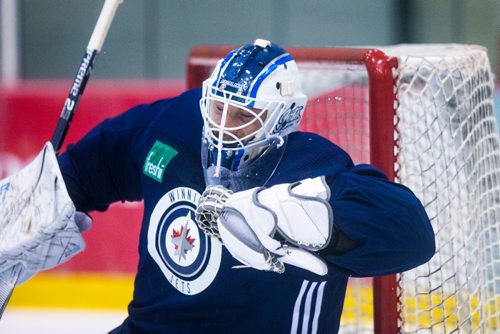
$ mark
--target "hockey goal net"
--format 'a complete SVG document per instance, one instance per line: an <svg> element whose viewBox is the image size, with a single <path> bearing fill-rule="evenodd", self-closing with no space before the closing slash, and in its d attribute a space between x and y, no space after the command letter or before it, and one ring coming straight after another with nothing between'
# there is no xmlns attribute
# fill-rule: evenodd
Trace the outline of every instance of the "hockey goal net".
<svg viewBox="0 0 500 334"><path fill-rule="evenodd" d="M401 45L379 48L288 48L301 70L303 91L310 97L300 129L321 134L344 148L356 163L368 162L384 170L388 177L411 188L424 204L436 234L437 251L431 261L413 270L401 274L375 278L350 279L342 317L341 333L488 333L500 331L500 148L492 95L493 77L485 49L477 45ZM187 78L189 87L199 86L209 75L217 60L234 48L227 46L200 46L193 49L189 57Z"/></svg>

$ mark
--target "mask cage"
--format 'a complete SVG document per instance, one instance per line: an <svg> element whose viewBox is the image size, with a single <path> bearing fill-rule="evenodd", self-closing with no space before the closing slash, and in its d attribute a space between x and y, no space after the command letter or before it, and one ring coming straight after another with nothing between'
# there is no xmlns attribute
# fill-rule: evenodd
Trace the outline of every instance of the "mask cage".
<svg viewBox="0 0 500 334"><path fill-rule="evenodd" d="M212 145L216 147L220 150L234 151L243 149L247 150L253 147L262 145L267 142L270 137L277 137L270 134L270 121L276 113L287 104L283 101L267 101L263 99L259 99L247 97L221 89L214 87L208 82L203 82L203 96L200 101L200 107L204 121L204 138ZM258 110L255 106L259 106Z"/></svg>

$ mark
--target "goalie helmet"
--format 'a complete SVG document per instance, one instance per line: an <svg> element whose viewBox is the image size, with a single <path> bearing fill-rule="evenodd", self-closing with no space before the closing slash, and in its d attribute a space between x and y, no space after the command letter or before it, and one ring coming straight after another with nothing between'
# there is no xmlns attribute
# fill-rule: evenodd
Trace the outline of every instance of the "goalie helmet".
<svg viewBox="0 0 500 334"><path fill-rule="evenodd" d="M242 174L243 170L270 149L278 149L283 145L285 136L295 130L300 122L307 100L300 88L299 77L297 66L291 55L277 45L265 40L258 39L254 42L243 46L231 52L223 59L219 61L211 76L203 82L203 94L199 104L204 121L203 146L202 156L208 184L221 184L220 179L224 174L228 177ZM267 161L264 165L275 164L276 154L266 153ZM254 172L245 171L246 178ZM259 168L263 168L263 162ZM268 167L274 169L276 166Z"/></svg>

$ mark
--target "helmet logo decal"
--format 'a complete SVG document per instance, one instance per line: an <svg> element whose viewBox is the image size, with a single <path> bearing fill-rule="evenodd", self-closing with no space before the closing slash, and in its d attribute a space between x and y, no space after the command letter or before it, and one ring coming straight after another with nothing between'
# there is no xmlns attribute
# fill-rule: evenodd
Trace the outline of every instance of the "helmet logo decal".
<svg viewBox="0 0 500 334"><path fill-rule="evenodd" d="M242 83L239 83L231 81L224 79L223 78L220 82L221 86L225 88L227 86L238 89L240 91L246 90L248 85L247 84L246 82Z"/></svg>
<svg viewBox="0 0 500 334"><path fill-rule="evenodd" d="M281 115L277 121L275 126L272 132L275 133L279 133L288 128L298 125L301 119L302 111L304 108L304 106L298 105L292 105L288 110Z"/></svg>
<svg viewBox="0 0 500 334"><path fill-rule="evenodd" d="M171 190L160 198L151 215L148 230L148 251L171 285L180 292L186 295L195 295L207 289L215 279L220 266L222 254L222 245L217 241L205 235L198 227L194 220L196 208L201 195L193 189L185 187L180 187Z"/></svg>

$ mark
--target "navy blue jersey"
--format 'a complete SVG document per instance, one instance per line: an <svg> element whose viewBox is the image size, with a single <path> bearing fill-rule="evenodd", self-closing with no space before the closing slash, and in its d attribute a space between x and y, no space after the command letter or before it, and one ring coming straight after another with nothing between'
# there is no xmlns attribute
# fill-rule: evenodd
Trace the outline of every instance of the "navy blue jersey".
<svg viewBox="0 0 500 334"><path fill-rule="evenodd" d="M292 266L287 266L284 274L259 271L251 268L233 269L239 264L220 243L204 235L194 222L196 205L205 186L200 155L202 124L198 103L201 93L197 88L174 98L138 106L113 119L105 120L58 158L70 194L79 211L105 210L112 202L145 200L139 248L140 256L132 301L129 305L129 317L113 333L333 333L338 331L348 276L380 275L403 271L427 261L434 252L434 236L429 221L421 204L407 188L387 181L383 173L369 165L354 166L349 156L336 145L315 134L296 132L289 135L285 152L277 169L266 186L324 175L331 190L331 204L334 216L334 235L330 245L319 254L329 262L328 276L319 276Z"/></svg>

